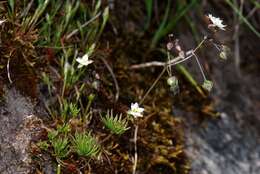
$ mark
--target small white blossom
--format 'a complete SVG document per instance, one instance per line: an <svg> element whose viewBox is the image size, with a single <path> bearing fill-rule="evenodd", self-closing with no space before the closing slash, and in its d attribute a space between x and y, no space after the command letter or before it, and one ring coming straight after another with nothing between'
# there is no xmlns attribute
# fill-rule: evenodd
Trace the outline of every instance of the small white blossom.
<svg viewBox="0 0 260 174"><path fill-rule="evenodd" d="M5 22L7 21L5 20L0 20L0 26Z"/></svg>
<svg viewBox="0 0 260 174"><path fill-rule="evenodd" d="M227 26L221 23L224 21L219 18L215 17L210 14L208 14L208 17L212 23L212 24L209 25L215 27L216 27L222 30L225 30L225 28L223 28Z"/></svg>
<svg viewBox="0 0 260 174"><path fill-rule="evenodd" d="M139 107L139 104L137 103L132 103L131 105L131 109L126 113L130 115L131 115L136 118L138 117L142 117L143 115L144 108Z"/></svg>
<svg viewBox="0 0 260 174"><path fill-rule="evenodd" d="M89 60L89 56L90 55L86 54L82 57L79 57L75 60L79 63L78 68L84 67L82 66L87 66L92 63L94 62L91 60Z"/></svg>

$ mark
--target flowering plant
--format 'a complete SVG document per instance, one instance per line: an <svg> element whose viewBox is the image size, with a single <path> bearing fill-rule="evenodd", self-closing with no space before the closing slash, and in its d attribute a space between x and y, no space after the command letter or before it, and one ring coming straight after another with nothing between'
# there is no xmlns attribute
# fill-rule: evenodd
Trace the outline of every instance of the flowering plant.
<svg viewBox="0 0 260 174"><path fill-rule="evenodd" d="M222 30L225 30L226 25L222 24L223 21L219 18L217 17L215 17L210 14L209 13L207 17L209 18L209 19L211 23L209 26L210 27L216 27Z"/></svg>
<svg viewBox="0 0 260 174"><path fill-rule="evenodd" d="M92 63L93 63L93 60L89 60L89 56L90 55L86 54L82 57L79 57L75 60L79 63L78 68L82 68L83 66L87 66Z"/></svg>
<svg viewBox="0 0 260 174"><path fill-rule="evenodd" d="M135 118L139 117L143 117L143 114L144 108L138 106L140 105L137 103L132 103L131 105L131 109L126 113L130 115L131 115Z"/></svg>

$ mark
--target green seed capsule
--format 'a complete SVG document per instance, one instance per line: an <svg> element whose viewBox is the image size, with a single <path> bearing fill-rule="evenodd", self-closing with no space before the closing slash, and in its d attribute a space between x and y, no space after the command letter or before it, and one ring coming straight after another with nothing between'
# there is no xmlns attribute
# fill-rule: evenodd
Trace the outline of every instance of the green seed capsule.
<svg viewBox="0 0 260 174"><path fill-rule="evenodd" d="M167 79L167 84L172 87L173 86L178 86L178 79L174 76L172 76Z"/></svg>
<svg viewBox="0 0 260 174"><path fill-rule="evenodd" d="M202 87L206 90L210 92L212 90L213 86L213 82L209 80L204 80L203 85L202 83Z"/></svg>
<svg viewBox="0 0 260 174"><path fill-rule="evenodd" d="M170 87L170 91L172 91L174 95L178 93L179 91L178 79L174 76L172 76L167 79L167 83Z"/></svg>

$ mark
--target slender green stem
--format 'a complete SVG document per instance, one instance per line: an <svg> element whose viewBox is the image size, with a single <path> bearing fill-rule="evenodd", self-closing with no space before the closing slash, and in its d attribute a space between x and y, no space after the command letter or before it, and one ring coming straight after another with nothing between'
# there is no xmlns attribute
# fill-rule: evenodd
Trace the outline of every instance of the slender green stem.
<svg viewBox="0 0 260 174"><path fill-rule="evenodd" d="M152 85L145 94L141 101L140 102L141 105L147 96L151 91L157 83L164 73L166 71L167 67L166 64L163 69Z"/></svg>
<svg viewBox="0 0 260 174"><path fill-rule="evenodd" d="M61 166L62 165L58 164L57 169L57 174L61 174Z"/></svg>
<svg viewBox="0 0 260 174"><path fill-rule="evenodd" d="M132 174L136 174L137 163L138 159L137 146L137 138L138 130L138 126L136 123L135 127L134 136L134 152L135 150L134 158L134 162Z"/></svg>
<svg viewBox="0 0 260 174"><path fill-rule="evenodd" d="M193 51L195 53L202 45L207 39L207 36L204 37L204 38Z"/></svg>
<svg viewBox="0 0 260 174"><path fill-rule="evenodd" d="M203 77L204 81L207 80L204 72L201 64L199 61L199 60L196 54L194 52L191 54L193 54L198 65L201 73Z"/></svg>

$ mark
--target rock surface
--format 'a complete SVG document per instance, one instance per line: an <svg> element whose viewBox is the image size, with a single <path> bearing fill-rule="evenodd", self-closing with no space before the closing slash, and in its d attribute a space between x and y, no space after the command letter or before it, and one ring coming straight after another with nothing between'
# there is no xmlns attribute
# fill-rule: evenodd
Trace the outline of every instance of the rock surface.
<svg viewBox="0 0 260 174"><path fill-rule="evenodd" d="M25 174L30 173L31 169L31 164L30 166L31 159L29 151L30 143L31 139L35 133L42 123L40 119L33 115L34 104L31 100L21 95L14 89L9 90L5 89L5 94L4 99L1 103L0 108L0 161L0 174Z"/></svg>
<svg viewBox="0 0 260 174"><path fill-rule="evenodd" d="M224 62L218 59L217 60L218 54L213 50L208 51L207 56L212 72L209 73L214 84L214 88L211 94L214 101L215 101L217 109L220 113L220 118L207 121L202 124L194 123L193 119L195 115L193 113L175 108L174 115L178 115L186 122L186 137L187 153L192 162L191 170L191 174L260 174L260 168L260 96L260 79L259 68L256 57L257 51L253 44L251 46L252 50L244 51L240 62L245 63L250 60L256 64L250 64L251 71L245 71L246 67L242 68L236 66L236 59L234 56L230 56L228 60ZM256 39L254 43L259 43L259 39ZM252 68L257 70L252 72ZM200 74L196 74L195 76L200 76Z"/></svg>

